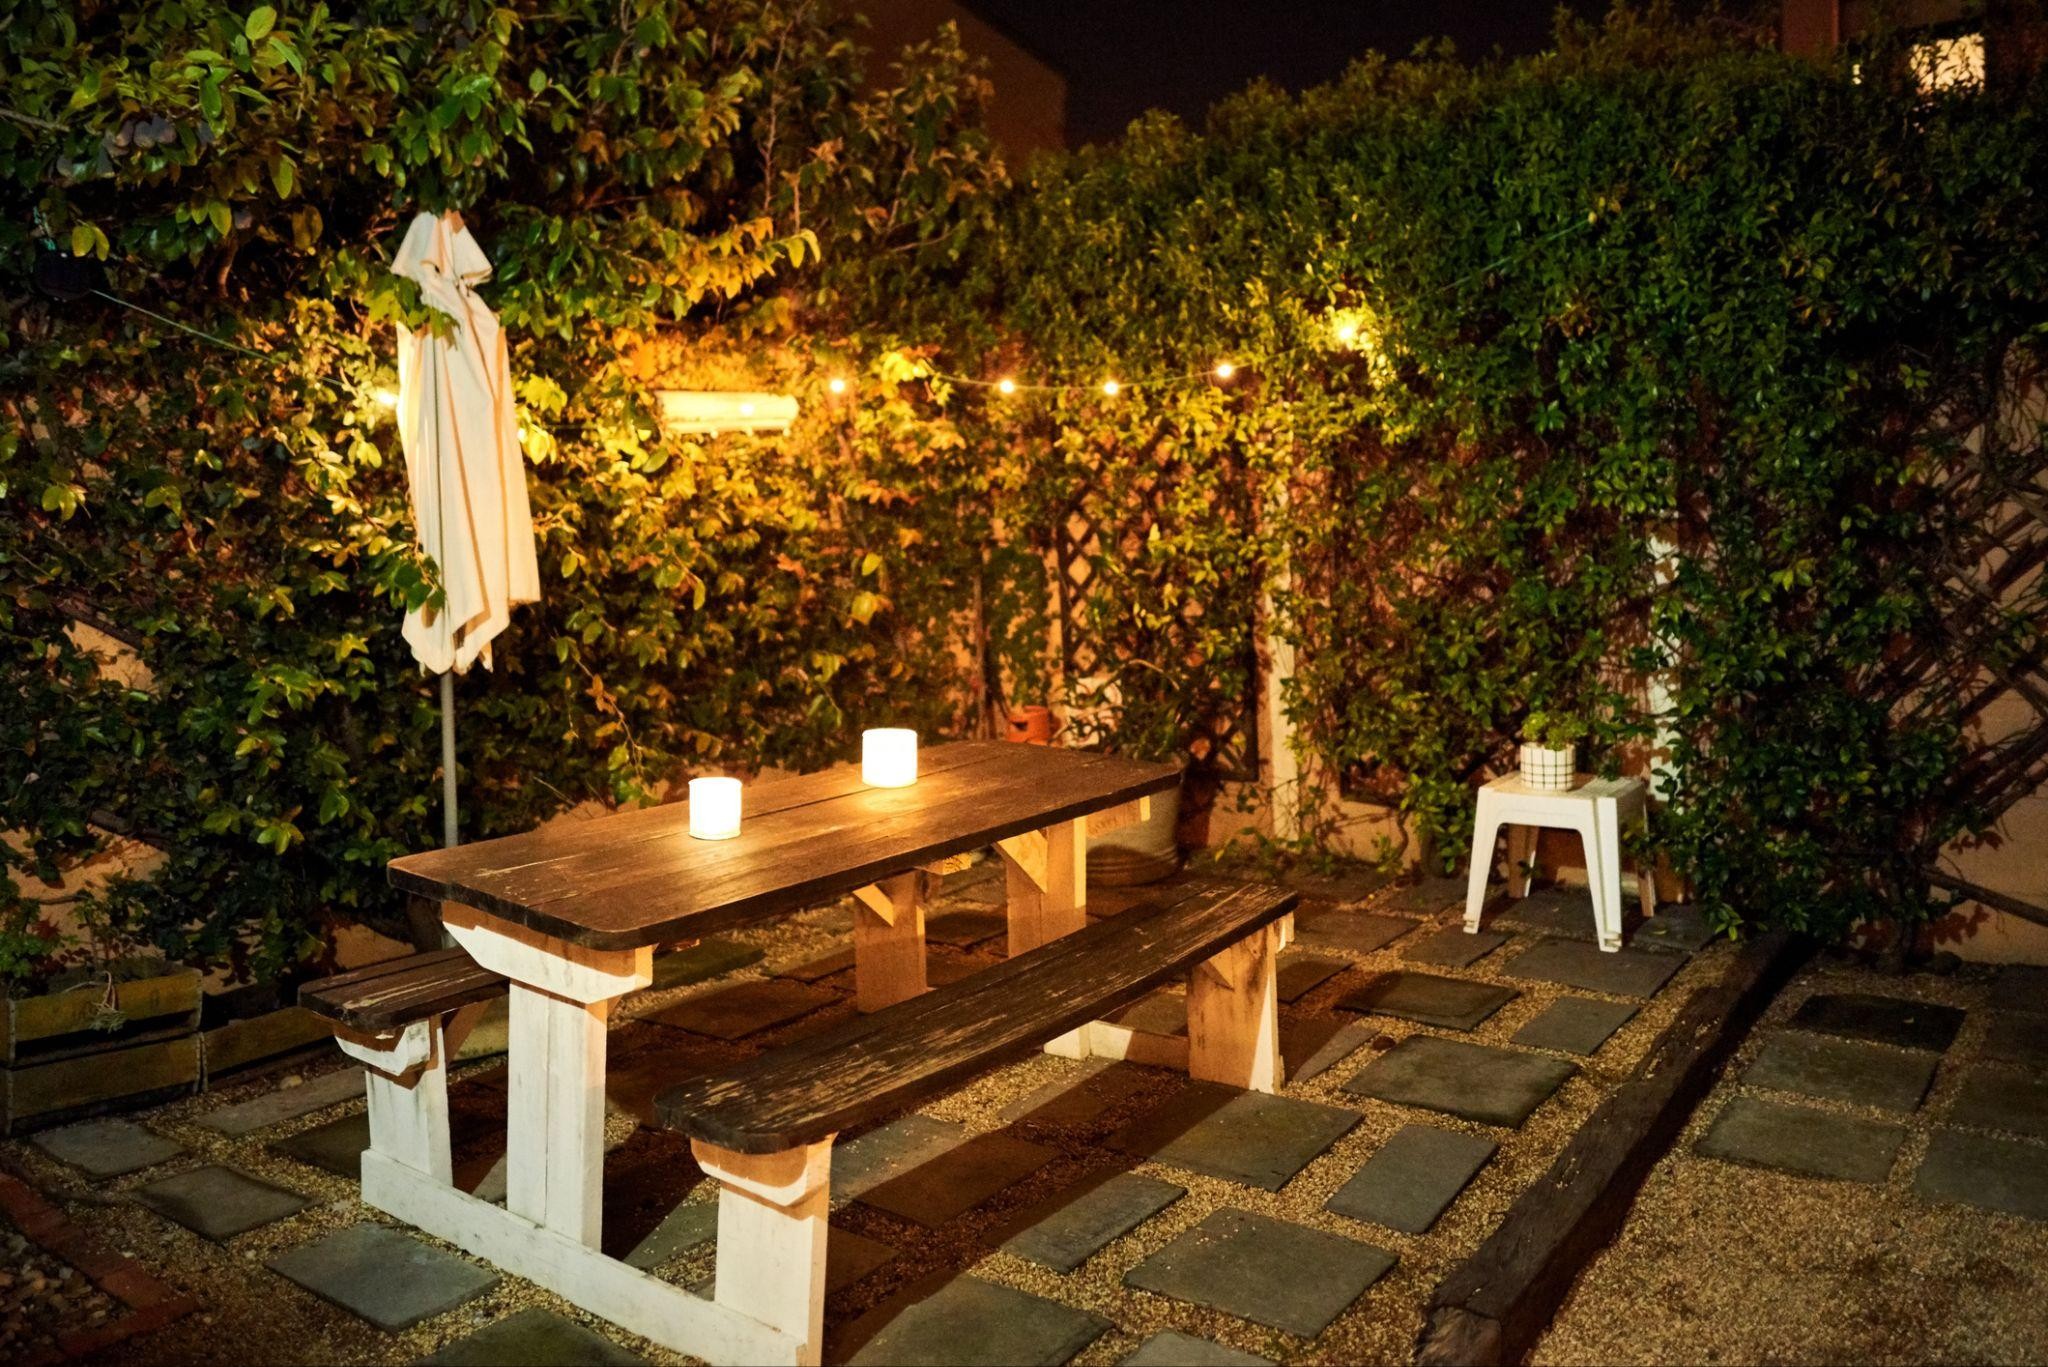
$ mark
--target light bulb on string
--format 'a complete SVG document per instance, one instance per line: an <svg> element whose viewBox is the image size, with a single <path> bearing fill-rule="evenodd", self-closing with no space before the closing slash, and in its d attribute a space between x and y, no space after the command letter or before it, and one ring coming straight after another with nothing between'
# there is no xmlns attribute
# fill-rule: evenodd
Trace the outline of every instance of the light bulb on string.
<svg viewBox="0 0 2048 1367"><path fill-rule="evenodd" d="M1233 378L1236 372L1236 368L1232 362L1225 360L1217 363L1213 372L1216 378L1220 381L1227 382Z"/></svg>
<svg viewBox="0 0 2048 1367"><path fill-rule="evenodd" d="M1001 394L1010 395L1015 394L1017 386L1015 380L1009 377L1004 377L997 382L996 387Z"/></svg>
<svg viewBox="0 0 2048 1367"><path fill-rule="evenodd" d="M836 395L845 393L847 386L845 378L834 376L828 380L828 388L830 392Z"/></svg>
<svg viewBox="0 0 2048 1367"><path fill-rule="evenodd" d="M1112 378L1104 381L1101 386L1102 393L1109 397L1115 397L1121 392L1121 385L1116 379Z"/></svg>

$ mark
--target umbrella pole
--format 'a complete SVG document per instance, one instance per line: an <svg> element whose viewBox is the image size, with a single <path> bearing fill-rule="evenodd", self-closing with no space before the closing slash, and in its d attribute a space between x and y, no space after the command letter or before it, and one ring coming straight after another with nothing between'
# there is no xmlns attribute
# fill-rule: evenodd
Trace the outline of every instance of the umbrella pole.
<svg viewBox="0 0 2048 1367"><path fill-rule="evenodd" d="M456 742L453 674L451 670L442 672L440 680L441 724L444 812L444 847L452 848L459 845L457 793Z"/></svg>

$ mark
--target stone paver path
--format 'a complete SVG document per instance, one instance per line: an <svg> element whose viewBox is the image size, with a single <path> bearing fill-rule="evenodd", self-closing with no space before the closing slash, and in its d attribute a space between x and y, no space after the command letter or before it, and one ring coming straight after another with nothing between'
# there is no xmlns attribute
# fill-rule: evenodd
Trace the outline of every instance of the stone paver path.
<svg viewBox="0 0 2048 1367"><path fill-rule="evenodd" d="M1126 1285L1218 1310L1304 1338L1315 1337L1395 1263L1395 1256L1377 1247L1243 1210L1219 1210L1125 1274Z"/></svg>
<svg viewBox="0 0 2048 1367"><path fill-rule="evenodd" d="M385 1225L364 1222L300 1245L268 1260L267 1267L388 1332L397 1332L434 1315L445 1313L491 1288L500 1278L469 1260L433 1247L415 1237Z"/></svg>
<svg viewBox="0 0 2048 1367"><path fill-rule="evenodd" d="M217 1243L294 1214L308 1204L306 1197L223 1166L208 1165L157 1180L134 1190L136 1198L162 1215Z"/></svg>
<svg viewBox="0 0 2048 1367"><path fill-rule="evenodd" d="M1129 1172L1105 1175L1058 1193L1020 1216L1016 1231L1001 1244L1006 1251L1061 1272L1071 1272L1104 1247L1177 1201L1186 1191L1181 1186Z"/></svg>
<svg viewBox="0 0 2048 1367"><path fill-rule="evenodd" d="M943 1225L1049 1163L1055 1155L1049 1148L1000 1133L980 1135L948 1149L900 1176L868 1188L859 1198L863 1203L922 1225Z"/></svg>
<svg viewBox="0 0 2048 1367"><path fill-rule="evenodd" d="M1390 1016L1447 1029L1469 1032L1519 995L1514 989L1488 983L1415 972L1381 974L1338 1001L1340 1009L1367 1014Z"/></svg>
<svg viewBox="0 0 2048 1367"><path fill-rule="evenodd" d="M1407 918L1376 915L1339 909L1330 909L1297 914L1297 942L1302 948L1319 952L1340 951L1358 955L1370 954L1414 930L1418 923Z"/></svg>
<svg viewBox="0 0 2048 1367"><path fill-rule="evenodd" d="M1786 1170L1808 1176L1872 1183L1885 1181L1906 1135L1905 1127L1812 1108L1738 1097L1728 1103L1700 1143L1699 1152L1707 1156Z"/></svg>
<svg viewBox="0 0 2048 1367"><path fill-rule="evenodd" d="M1167 1165L1275 1192L1356 1125L1360 1117L1356 1111L1293 1098L1243 1091L1214 1084L1194 1083L1156 1110L1136 1120L1111 1138L1113 1147Z"/></svg>
<svg viewBox="0 0 2048 1367"><path fill-rule="evenodd" d="M1397 1104L1434 1110L1486 1125L1518 1127L1576 1071L1574 1065L1538 1054L1414 1035L1344 1082L1345 1091Z"/></svg>
<svg viewBox="0 0 2048 1367"><path fill-rule="evenodd" d="M910 1304L891 1318L848 1360L854 1364L877 1364L881 1367L934 1367L1017 1364L1021 1367L1055 1367L1068 1361L1113 1326L1100 1315L974 1277L960 1276Z"/></svg>
<svg viewBox="0 0 2048 1367"><path fill-rule="evenodd" d="M1493 1156L1499 1146L1489 1139L1424 1124L1407 1124L1395 1133L1331 1198L1326 1208L1350 1218L1412 1234L1425 1233Z"/></svg>
<svg viewBox="0 0 2048 1367"><path fill-rule="evenodd" d="M1682 954L1629 947L1615 952L1602 951L1594 943L1556 938L1544 939L1509 962L1506 971L1510 977L1558 983L1570 988L1607 995L1647 998L1654 996L1687 961Z"/></svg>
<svg viewBox="0 0 2048 1367"><path fill-rule="evenodd" d="M1119 1367L1270 1367L1271 1359L1223 1346L1170 1329L1154 1335L1121 1360Z"/></svg>
<svg viewBox="0 0 2048 1367"><path fill-rule="evenodd" d="M1524 1047L1550 1050L1584 1056L1591 1056L1622 1026L1636 1015L1638 1008L1632 1005L1577 997L1563 997L1550 1005L1516 1032L1511 1042Z"/></svg>
<svg viewBox="0 0 2048 1367"><path fill-rule="evenodd" d="M843 1000L839 993L786 979L748 980L678 1004L651 1017L655 1021L697 1034L728 1041L735 1040L778 1026Z"/></svg>
<svg viewBox="0 0 2048 1367"><path fill-rule="evenodd" d="M1781 1031L1770 1037L1743 1077L1748 1085L1895 1111L1912 1111L1918 1107L1933 1078L1940 1055L1921 1051L1896 1049L1798 1031Z"/></svg>
<svg viewBox="0 0 2048 1367"><path fill-rule="evenodd" d="M1449 926L1417 939L1403 950L1403 958L1409 962L1444 968L1465 968L1475 963L1513 938L1499 931L1485 930L1475 933L1466 933L1461 926Z"/></svg>
<svg viewBox="0 0 2048 1367"><path fill-rule="evenodd" d="M248 1101L209 1112L198 1119L199 1125L231 1137L242 1137L330 1106L362 1098L365 1090L364 1071L358 1067L344 1067L307 1080L295 1086L281 1087Z"/></svg>
<svg viewBox="0 0 2048 1367"><path fill-rule="evenodd" d="M1790 1020L1795 1028L1906 1048L1940 1052L1949 1048L1962 1024L1965 1013L1951 1007L1867 994L1821 994L1809 997Z"/></svg>
<svg viewBox="0 0 2048 1367"><path fill-rule="evenodd" d="M33 1143L55 1158L82 1170L90 1177L103 1179L121 1176L162 1163L185 1153L185 1146L127 1120L94 1120L46 1131L33 1137Z"/></svg>
<svg viewBox="0 0 2048 1367"><path fill-rule="evenodd" d="M546 1309L528 1308L496 1322L421 1359L422 1367L558 1367L562 1364L575 1364L579 1367L634 1367L646 1360L569 1319Z"/></svg>

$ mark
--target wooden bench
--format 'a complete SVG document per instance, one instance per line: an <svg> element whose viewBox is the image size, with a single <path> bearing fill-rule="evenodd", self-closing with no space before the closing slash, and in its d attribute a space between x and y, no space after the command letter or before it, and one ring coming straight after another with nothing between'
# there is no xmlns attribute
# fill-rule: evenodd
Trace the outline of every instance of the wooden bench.
<svg viewBox="0 0 2048 1367"><path fill-rule="evenodd" d="M1196 1078L1272 1093L1282 1080L1274 962L1288 938L1298 894L1281 888L1196 880L1173 890L1168 901L1078 929L994 967L720 1072L692 1079L659 1095L655 1110L661 1122L690 1136L698 1163L720 1183L715 1302L802 1338L809 1363L821 1352L831 1145L839 1132L912 1106L1056 1038L1087 1030L1095 1020L1189 970L1187 1071Z"/></svg>
<svg viewBox="0 0 2048 1367"><path fill-rule="evenodd" d="M371 1147L422 1173L453 1181L447 1113L446 1064L492 1001L506 993L506 977L480 967L464 949L453 948L386 961L303 986L298 1003L333 1023L337 1042L346 1054L365 1065Z"/></svg>

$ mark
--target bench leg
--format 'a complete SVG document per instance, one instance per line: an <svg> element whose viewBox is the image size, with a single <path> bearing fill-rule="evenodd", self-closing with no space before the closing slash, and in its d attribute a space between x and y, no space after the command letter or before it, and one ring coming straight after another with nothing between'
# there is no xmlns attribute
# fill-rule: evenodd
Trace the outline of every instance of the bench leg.
<svg viewBox="0 0 2048 1367"><path fill-rule="evenodd" d="M820 1363L828 1229L831 1137L811 1144L773 1154L749 1156L694 1139L691 1148L700 1166L720 1183L714 1298L717 1303L801 1340L800 1364Z"/></svg>
<svg viewBox="0 0 2048 1367"><path fill-rule="evenodd" d="M913 871L858 890L854 926L855 972L857 1009L868 1013L919 995L927 990L924 914L924 873Z"/></svg>
<svg viewBox="0 0 2048 1367"><path fill-rule="evenodd" d="M1081 928L1086 924L1086 866L1088 819L1083 817L998 842L1006 873L1008 956L1013 958ZM1069 1058L1085 1058L1088 1054L1086 1029L1071 1032L1045 1044L1045 1052Z"/></svg>
<svg viewBox="0 0 2048 1367"><path fill-rule="evenodd" d="M362 1036L338 1027L335 1038L345 1053L365 1065L370 1147L390 1159L441 1183L453 1183L447 1106L446 1047L439 1018L413 1022L399 1035L387 1037Z"/></svg>
<svg viewBox="0 0 2048 1367"><path fill-rule="evenodd" d="M1187 999L1190 1077L1217 1082L1268 1094L1278 1090L1283 1073L1278 1027L1276 963L1283 937L1282 927L1269 924L1202 963L1191 974Z"/></svg>

